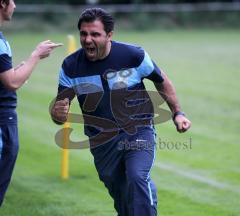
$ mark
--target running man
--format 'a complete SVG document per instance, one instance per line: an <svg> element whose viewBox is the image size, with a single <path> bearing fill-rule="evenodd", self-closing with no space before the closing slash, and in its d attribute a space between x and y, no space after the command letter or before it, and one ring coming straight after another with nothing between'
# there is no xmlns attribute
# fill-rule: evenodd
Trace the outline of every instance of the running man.
<svg viewBox="0 0 240 216"><path fill-rule="evenodd" d="M82 48L67 57L63 62L59 77L58 96L51 110L51 117L57 123L63 123L67 121L70 103L76 94L83 114L85 125L85 133L89 138L91 150L100 180L104 183L114 201L114 206L119 216L157 216L157 197L156 188L150 177L150 172L154 162L156 145L153 118L153 112L149 97L146 93L143 81L144 77L153 81L158 91L166 101L172 113L173 120L179 132L185 132L190 128L191 123L180 109L174 87L164 72L160 70L152 60L146 51L140 47L112 40L114 25L113 17L103 9L93 8L84 11L81 15L78 24L78 28L80 32L80 40Z"/></svg>

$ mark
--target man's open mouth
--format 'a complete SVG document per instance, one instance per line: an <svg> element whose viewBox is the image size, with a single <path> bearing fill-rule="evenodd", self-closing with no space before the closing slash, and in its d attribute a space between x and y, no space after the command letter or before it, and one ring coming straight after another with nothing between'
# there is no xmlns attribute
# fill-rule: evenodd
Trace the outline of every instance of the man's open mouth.
<svg viewBox="0 0 240 216"><path fill-rule="evenodd" d="M86 48L86 51L91 54L95 52L95 48Z"/></svg>

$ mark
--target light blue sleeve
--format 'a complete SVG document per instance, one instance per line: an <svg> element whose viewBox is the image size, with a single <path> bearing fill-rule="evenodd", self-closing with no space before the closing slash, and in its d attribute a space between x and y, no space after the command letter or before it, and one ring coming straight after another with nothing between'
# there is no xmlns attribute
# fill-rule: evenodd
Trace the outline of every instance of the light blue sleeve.
<svg viewBox="0 0 240 216"><path fill-rule="evenodd" d="M149 55L145 50L144 53L144 58L142 62L136 69L140 76L142 78L146 77L152 73L154 69L154 66L152 61Z"/></svg>

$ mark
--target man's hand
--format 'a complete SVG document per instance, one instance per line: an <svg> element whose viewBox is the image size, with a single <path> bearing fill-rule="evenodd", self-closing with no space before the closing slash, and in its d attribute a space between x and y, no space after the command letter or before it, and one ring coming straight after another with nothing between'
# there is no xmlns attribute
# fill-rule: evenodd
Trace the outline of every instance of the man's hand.
<svg viewBox="0 0 240 216"><path fill-rule="evenodd" d="M63 100L56 101L56 102L53 107L51 111L51 115L53 120L57 122L62 123L66 122L67 120L69 109L69 100L70 99L66 98Z"/></svg>
<svg viewBox="0 0 240 216"><path fill-rule="evenodd" d="M186 132L191 126L191 122L183 115L177 115L174 120L174 122L176 126L177 131L181 133Z"/></svg>
<svg viewBox="0 0 240 216"><path fill-rule="evenodd" d="M61 43L56 43L49 41L51 40L48 40L44 41L38 44L34 51L33 50L32 56L37 58L42 59L48 57L53 49L55 48L64 45Z"/></svg>

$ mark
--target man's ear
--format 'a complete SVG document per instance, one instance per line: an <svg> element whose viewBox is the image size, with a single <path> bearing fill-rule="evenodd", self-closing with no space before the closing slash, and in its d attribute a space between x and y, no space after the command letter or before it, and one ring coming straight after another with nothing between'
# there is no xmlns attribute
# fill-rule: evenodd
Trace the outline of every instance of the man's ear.
<svg viewBox="0 0 240 216"><path fill-rule="evenodd" d="M112 31L108 33L107 36L109 41L113 40L112 39L113 33L113 31Z"/></svg>
<svg viewBox="0 0 240 216"><path fill-rule="evenodd" d="M0 1L0 8L1 8L5 9L7 5L6 4L6 3L1 0Z"/></svg>
<svg viewBox="0 0 240 216"><path fill-rule="evenodd" d="M6 7L6 3L2 1L0 1L0 8L5 8Z"/></svg>

